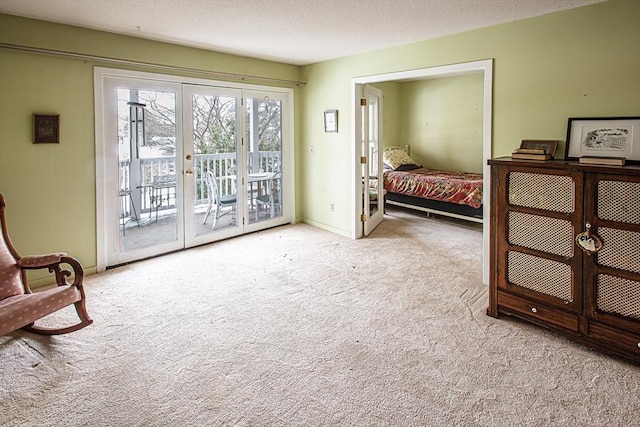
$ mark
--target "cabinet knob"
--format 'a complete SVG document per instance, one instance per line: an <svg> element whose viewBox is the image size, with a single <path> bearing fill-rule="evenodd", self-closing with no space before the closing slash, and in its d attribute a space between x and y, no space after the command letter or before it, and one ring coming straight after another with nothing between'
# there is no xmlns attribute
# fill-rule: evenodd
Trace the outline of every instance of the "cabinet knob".
<svg viewBox="0 0 640 427"><path fill-rule="evenodd" d="M640 341L637 345L640 349Z"/></svg>
<svg viewBox="0 0 640 427"><path fill-rule="evenodd" d="M533 307L531 308L531 312L536 313L538 312L537 308Z"/></svg>

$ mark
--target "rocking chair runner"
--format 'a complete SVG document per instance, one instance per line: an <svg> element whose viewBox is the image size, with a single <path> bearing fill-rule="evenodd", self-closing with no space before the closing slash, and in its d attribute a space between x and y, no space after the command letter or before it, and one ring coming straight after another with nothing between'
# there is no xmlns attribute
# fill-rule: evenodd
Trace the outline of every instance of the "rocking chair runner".
<svg viewBox="0 0 640 427"><path fill-rule="evenodd" d="M0 242L0 337L21 328L36 333L48 335L64 334L78 330L93 323L86 310L85 303L85 295L82 282L84 276L83 269L78 260L63 253L56 253L44 255L23 257L19 256L8 235L5 218L5 199L0 193L0 223L2 231ZM36 321L73 303L80 320L77 324L60 328L51 328L35 326ZM43 291L32 292L27 282L27 270L46 269L55 274L57 286ZM73 270L73 283L68 283L67 278L71 276L72 271L63 268L66 264Z"/></svg>

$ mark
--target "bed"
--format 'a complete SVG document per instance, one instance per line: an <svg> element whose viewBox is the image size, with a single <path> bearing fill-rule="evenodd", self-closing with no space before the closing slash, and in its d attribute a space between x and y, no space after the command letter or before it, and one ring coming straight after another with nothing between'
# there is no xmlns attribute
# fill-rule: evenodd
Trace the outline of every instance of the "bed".
<svg viewBox="0 0 640 427"><path fill-rule="evenodd" d="M385 166L384 175L384 188L386 192L385 202L389 204L462 219L475 222L483 222L482 206L483 180L482 174L439 170L425 168L414 162L404 149L400 147L393 146L385 148L383 153Z"/></svg>

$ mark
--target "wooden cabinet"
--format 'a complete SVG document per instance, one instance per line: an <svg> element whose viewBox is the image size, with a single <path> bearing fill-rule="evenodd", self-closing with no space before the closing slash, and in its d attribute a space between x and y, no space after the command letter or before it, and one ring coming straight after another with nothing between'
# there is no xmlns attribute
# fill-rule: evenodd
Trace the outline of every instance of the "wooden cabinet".
<svg viewBox="0 0 640 427"><path fill-rule="evenodd" d="M640 362L640 165L589 166L569 161L521 161L506 158L490 160L491 170L491 278L488 314L496 318L501 314L512 315L555 330L580 343Z"/></svg>

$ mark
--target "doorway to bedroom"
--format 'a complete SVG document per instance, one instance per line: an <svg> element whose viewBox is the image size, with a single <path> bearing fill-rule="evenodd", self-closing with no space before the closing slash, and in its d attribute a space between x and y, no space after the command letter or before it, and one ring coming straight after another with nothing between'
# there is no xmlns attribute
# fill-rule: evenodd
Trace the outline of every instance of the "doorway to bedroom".
<svg viewBox="0 0 640 427"><path fill-rule="evenodd" d="M491 157L492 149L491 137L492 129L492 85L493 63L492 59L473 62L384 74L357 78L352 78L353 97L354 101L353 118L355 124L360 111L359 98L359 86L368 84L380 87L392 83L418 82L422 80L441 79L469 75L481 75L481 92L482 124L478 140L482 141L481 155L483 163L481 167L483 188L482 220L483 236L483 282L487 285L489 276L488 262L489 242L489 225L490 175L487 160ZM354 185L352 225L352 233L354 238L363 237L361 219L361 201L363 197L362 185ZM361 179L361 171L359 167L359 159L367 155L362 151L361 137L357 125L354 140L353 178L355 183L359 183ZM384 146L393 145L406 145L399 141L395 142L385 141ZM382 170L378 178L383 183ZM388 123L385 119L385 128Z"/></svg>

